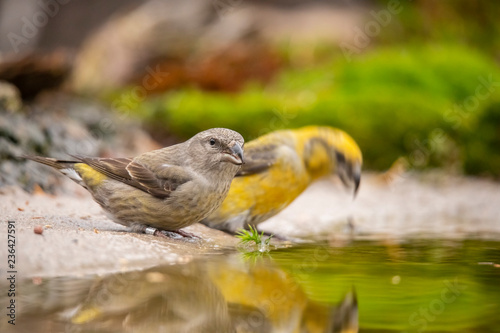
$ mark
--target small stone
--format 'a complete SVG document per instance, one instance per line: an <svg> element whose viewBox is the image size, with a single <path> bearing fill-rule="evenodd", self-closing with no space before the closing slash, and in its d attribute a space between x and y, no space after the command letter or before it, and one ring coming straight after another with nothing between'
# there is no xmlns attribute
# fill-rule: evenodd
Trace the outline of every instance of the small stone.
<svg viewBox="0 0 500 333"><path fill-rule="evenodd" d="M40 236L43 232L43 227L39 225L38 225L34 227L34 233L36 234L40 234Z"/></svg>
<svg viewBox="0 0 500 333"><path fill-rule="evenodd" d="M45 191L37 184L35 184L33 188L33 194L36 195L41 195L45 194Z"/></svg>
<svg viewBox="0 0 500 333"><path fill-rule="evenodd" d="M43 281L41 277L34 277L33 276L32 281L34 285L38 285L42 284Z"/></svg>
<svg viewBox="0 0 500 333"><path fill-rule="evenodd" d="M395 285L399 284L401 280L401 277L398 275L394 276L393 276L391 280L391 283Z"/></svg>
<svg viewBox="0 0 500 333"><path fill-rule="evenodd" d="M22 108L22 104L19 90L13 85L3 81L0 81L0 108L12 112L17 112Z"/></svg>
<svg viewBox="0 0 500 333"><path fill-rule="evenodd" d="M158 272L150 272L146 274L146 280L151 283L160 283L165 281L166 279L166 277L162 274Z"/></svg>

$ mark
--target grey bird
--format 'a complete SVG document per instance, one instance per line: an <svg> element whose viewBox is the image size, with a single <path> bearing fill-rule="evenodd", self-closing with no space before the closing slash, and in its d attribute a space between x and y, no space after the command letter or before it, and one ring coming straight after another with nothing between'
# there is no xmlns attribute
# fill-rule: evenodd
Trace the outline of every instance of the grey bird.
<svg viewBox="0 0 500 333"><path fill-rule="evenodd" d="M23 156L23 157L55 168L88 190L96 201L114 222L130 227L134 231L138 231L156 235L174 235L168 231L189 237L193 235L178 230L200 221L219 207L228 193L231 182L243 163L243 152L244 138L238 133L226 128L214 128L199 133L183 143L148 152L133 158L97 158L73 156L74 160L64 160L35 156Z"/></svg>

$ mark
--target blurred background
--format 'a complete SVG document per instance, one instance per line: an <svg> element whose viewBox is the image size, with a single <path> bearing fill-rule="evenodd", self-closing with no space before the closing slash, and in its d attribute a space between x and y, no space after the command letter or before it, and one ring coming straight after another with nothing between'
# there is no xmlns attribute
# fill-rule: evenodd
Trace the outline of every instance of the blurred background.
<svg viewBox="0 0 500 333"><path fill-rule="evenodd" d="M0 176L2 185L21 181L28 190L37 182L50 191L51 183L41 179L31 181L12 159L19 151L58 156L63 153L101 154L132 153L184 140L199 131L212 127L229 127L242 133L247 140L277 129L317 124L342 128L353 136L362 148L366 169L386 170L396 161L407 168L420 169L439 167L450 173L477 175L496 178L500 175L500 73L499 5L493 2L462 0L457 1L401 0L260 1L256 0L148 0L105 1L59 0L26 1L0 0L0 151L2 171L9 171L15 177Z"/></svg>
<svg viewBox="0 0 500 333"><path fill-rule="evenodd" d="M500 146L500 3L493 1L463 0L177 0L0 0L0 183L0 210L13 211L25 238L19 247L24 274L36 276L19 285L31 298L18 298L21 304L36 304L18 316L23 331L63 329L59 309L84 304L65 321L86 331L115 331L151 332L150 325L173 325L177 316L192 324L188 309L224 327L229 317L240 325L249 313L264 314L272 289L290 297L278 303L275 317L268 315L255 332L307 326L310 318L324 326L308 331L321 332L339 321L357 321L343 332L357 332L358 303L361 332L498 332L500 304L499 212ZM205 246L163 247L167 243L124 231L108 221L84 191L48 168L19 160L15 156L27 154L67 158L69 153L97 156L129 156L182 141L209 127L227 127L239 131L247 141L274 130L298 127L311 124L342 128L356 140L363 151L365 175L356 202L338 187L332 191L330 183L316 186L312 196L300 198L261 230L298 238L311 235L325 241L326 254L315 247L276 248L267 255L272 263L235 260L187 264L199 250L213 255L226 246L234 250L234 237L208 237ZM92 302L115 279L122 281L122 273L130 288L120 289L102 304ZM137 265L166 264L170 265L138 275L121 272ZM77 191L75 196L37 196L6 190L13 185L38 194ZM103 268L120 275L83 277L82 267L94 273ZM43 237L32 232L33 226L46 223ZM68 279L47 279L46 276L82 275ZM290 315L304 321L290 327Z"/></svg>

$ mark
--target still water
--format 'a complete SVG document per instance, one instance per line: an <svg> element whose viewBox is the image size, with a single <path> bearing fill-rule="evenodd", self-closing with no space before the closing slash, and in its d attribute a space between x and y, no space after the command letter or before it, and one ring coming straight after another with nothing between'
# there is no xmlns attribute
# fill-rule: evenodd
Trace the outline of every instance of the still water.
<svg viewBox="0 0 500 333"><path fill-rule="evenodd" d="M323 244L272 249L268 254L232 252L214 256L200 258L189 263L151 268L143 271L125 272L111 275L49 278L37 277L18 282L18 308L15 328L2 320L0 327L1 332L467 332L500 332L500 242L475 240L409 240L380 242L358 241L334 246Z"/></svg>

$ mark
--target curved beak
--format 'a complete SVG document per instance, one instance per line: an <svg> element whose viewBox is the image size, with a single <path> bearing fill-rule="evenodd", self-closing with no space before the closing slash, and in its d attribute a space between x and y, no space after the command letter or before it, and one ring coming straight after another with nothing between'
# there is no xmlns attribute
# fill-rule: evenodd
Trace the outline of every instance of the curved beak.
<svg viewBox="0 0 500 333"><path fill-rule="evenodd" d="M228 151L224 153L223 158L223 160L232 163L236 165L242 165L244 162L243 154L243 150L241 146L237 143L235 142L230 146Z"/></svg>
<svg viewBox="0 0 500 333"><path fill-rule="evenodd" d="M361 163L359 162L346 161L345 156L338 154L337 159L337 174L345 186L349 188L354 188L354 199L356 196L359 188L361 177Z"/></svg>
<svg viewBox="0 0 500 333"><path fill-rule="evenodd" d="M361 170L358 171L360 172L354 173L353 177L354 183L354 199L356 196L359 188L361 176Z"/></svg>

